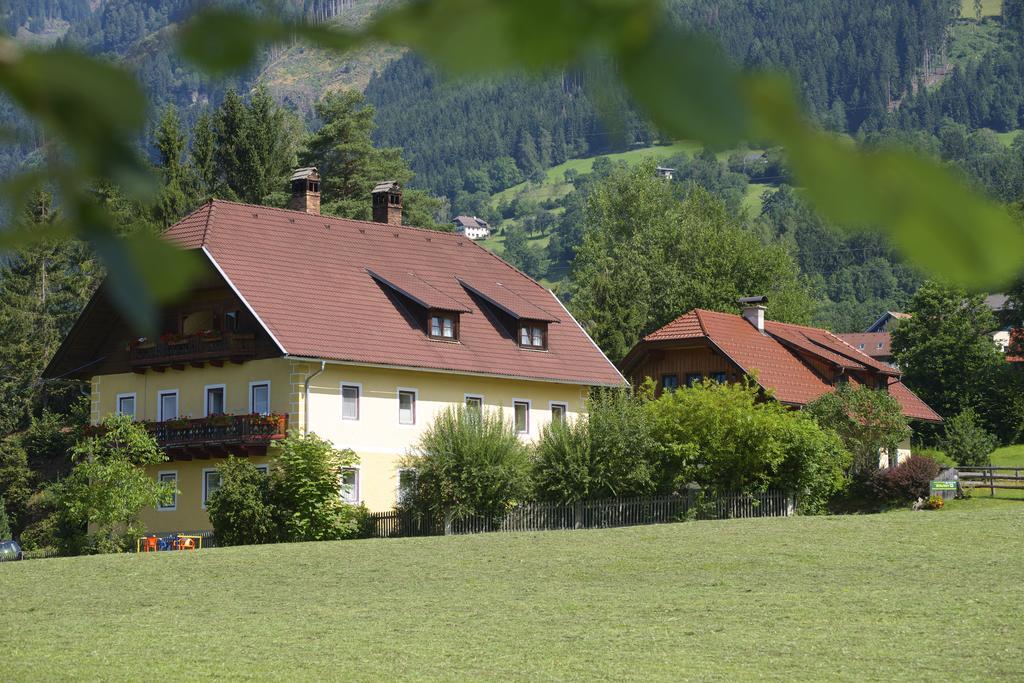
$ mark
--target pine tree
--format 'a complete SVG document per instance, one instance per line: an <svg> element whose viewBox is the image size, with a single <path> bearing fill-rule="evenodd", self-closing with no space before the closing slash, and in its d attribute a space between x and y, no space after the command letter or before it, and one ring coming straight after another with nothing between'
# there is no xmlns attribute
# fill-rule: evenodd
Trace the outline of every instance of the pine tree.
<svg viewBox="0 0 1024 683"><path fill-rule="evenodd" d="M195 193L199 198L208 198L214 196L217 192L219 182L216 152L217 139L213 117L207 112L203 112L198 118L193 128L190 154L193 178L196 184Z"/></svg>
<svg viewBox="0 0 1024 683"><path fill-rule="evenodd" d="M370 193L375 183L386 179L395 180L404 185L412 178L412 173L402 156L400 148L377 148L373 146L374 108L367 105L362 94L355 91L340 93L329 93L316 105L316 114L323 124L309 139L300 157L301 164L318 167L321 176L322 212L326 214L369 220L372 212ZM403 201L405 222L422 227L434 227L433 218L442 205L439 201L423 192L406 190Z"/></svg>
<svg viewBox="0 0 1024 683"><path fill-rule="evenodd" d="M224 199L237 199L242 197L244 193L242 186L243 160L247 154L243 149L247 141L246 131L247 117L243 101L234 90L229 90L217 112L215 122L215 159L219 177L223 180L223 184L217 191Z"/></svg>
<svg viewBox="0 0 1024 683"><path fill-rule="evenodd" d="M155 136L155 142L160 158L160 169L163 181L163 186L154 208L154 218L165 228L177 221L191 208L188 190L195 185L187 176L187 170L182 163L182 158L185 148L186 137L182 130L176 107L168 106L160 119Z"/></svg>
<svg viewBox="0 0 1024 683"><path fill-rule="evenodd" d="M98 282L98 267L86 247L80 242L49 239L34 243L10 254L6 263L0 270L0 358L4 359L0 383L0 433L8 433L25 426L33 410L48 405L58 406L73 393L72 384L63 382L41 382L40 377L45 365L54 354ZM49 195L40 192L26 211L25 222L43 229L55 220Z"/></svg>

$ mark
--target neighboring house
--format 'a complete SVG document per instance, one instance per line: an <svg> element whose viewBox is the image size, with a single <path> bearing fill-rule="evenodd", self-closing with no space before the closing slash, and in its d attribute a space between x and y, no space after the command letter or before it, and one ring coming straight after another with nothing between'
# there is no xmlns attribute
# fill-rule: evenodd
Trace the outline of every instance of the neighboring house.
<svg viewBox="0 0 1024 683"><path fill-rule="evenodd" d="M483 239L489 236L491 232L489 224L485 221L475 216L470 217L459 215L453 221L455 228L455 233L464 235L471 240L478 240Z"/></svg>
<svg viewBox="0 0 1024 683"><path fill-rule="evenodd" d="M667 167L665 167L658 165L655 170L658 177L665 179L670 181L673 180L676 169Z"/></svg>
<svg viewBox="0 0 1024 683"><path fill-rule="evenodd" d="M117 312L106 285L100 286L43 375L91 380L91 422L117 412L145 421L171 459L148 470L163 481L176 481L179 492L172 504L143 514L143 521L154 532L209 529L205 502L219 484L216 469L229 454L245 458L265 469L273 467L273 442L290 430L312 432L360 455L359 466L346 472L339 494L376 511L393 507L406 475L398 466L439 412L454 405L501 410L525 440L536 439L543 424L581 414L590 386L620 386L626 382L553 294L462 235L405 227L393 223L401 213L401 193L396 184L382 184L384 196L374 196L374 222L320 216L317 202L296 196L297 211L213 200L167 230L166 239L197 254L207 266L188 296L162 311L162 335L138 339ZM318 191L320 178L307 170L293 180L294 193Z"/></svg>
<svg viewBox="0 0 1024 683"><path fill-rule="evenodd" d="M911 314L900 312L890 311L886 311L870 326L865 331L866 333L883 332L891 332L892 328L897 321L911 318Z"/></svg>
<svg viewBox="0 0 1024 683"><path fill-rule="evenodd" d="M849 333L841 333L836 335L841 339L858 350L876 360L887 364L896 368L893 358L891 346L891 333L887 331L881 332Z"/></svg>
<svg viewBox="0 0 1024 683"><path fill-rule="evenodd" d="M765 320L765 297L740 300L746 305L742 316L697 309L691 311L648 335L629 352L620 364L623 373L636 387L649 377L657 383L660 392L707 379L723 382L737 382L748 376L754 377L760 387L784 404L799 408L827 393L843 382L886 390L896 398L907 419L939 423L942 418L901 382L899 371L859 351L826 330ZM909 442L900 446L899 460L909 455Z"/></svg>

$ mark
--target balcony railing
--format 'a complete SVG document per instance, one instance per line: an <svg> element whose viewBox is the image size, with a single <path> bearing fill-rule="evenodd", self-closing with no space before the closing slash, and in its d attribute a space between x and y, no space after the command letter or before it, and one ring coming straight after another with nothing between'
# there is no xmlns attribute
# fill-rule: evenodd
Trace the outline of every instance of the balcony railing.
<svg viewBox="0 0 1024 683"><path fill-rule="evenodd" d="M128 345L129 361L132 367L138 369L149 367L174 366L188 363L225 362L223 361L240 362L251 359L255 356L255 336L250 333L220 333L154 340L137 340Z"/></svg>
<svg viewBox="0 0 1024 683"><path fill-rule="evenodd" d="M287 431L287 415L218 415L205 418L187 419L174 419L161 422L145 422L145 427L154 437L162 448L173 449L196 447L201 448L233 446L265 446L275 440L283 439Z"/></svg>

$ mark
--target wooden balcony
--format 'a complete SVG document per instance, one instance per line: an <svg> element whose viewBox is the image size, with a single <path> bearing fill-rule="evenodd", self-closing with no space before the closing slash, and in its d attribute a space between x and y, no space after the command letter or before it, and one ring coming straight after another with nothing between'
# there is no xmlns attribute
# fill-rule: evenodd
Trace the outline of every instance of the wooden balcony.
<svg viewBox="0 0 1024 683"><path fill-rule="evenodd" d="M174 419L161 422L149 422L143 423L169 457L178 460L205 459L216 457L225 457L230 454L243 456L265 454L271 442L282 439L286 436L288 419L286 415L222 415L193 419Z"/></svg>
<svg viewBox="0 0 1024 683"><path fill-rule="evenodd" d="M129 344L128 350L130 367L136 372L145 372L146 368L162 372L168 368L182 370L187 365L201 367L208 363L212 365L219 366L226 362L241 363L254 358L256 350L255 335L246 333L213 333L215 334L195 335L179 338L162 338L158 340L136 340Z"/></svg>

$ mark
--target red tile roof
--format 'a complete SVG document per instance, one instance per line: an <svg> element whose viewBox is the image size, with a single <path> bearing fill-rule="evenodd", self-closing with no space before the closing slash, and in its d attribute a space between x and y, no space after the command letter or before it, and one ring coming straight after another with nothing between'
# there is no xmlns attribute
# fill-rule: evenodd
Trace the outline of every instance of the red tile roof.
<svg viewBox="0 0 1024 683"><path fill-rule="evenodd" d="M891 378L889 384L889 392L900 402L904 415L913 419L935 422L941 421L941 417L918 396L897 378Z"/></svg>
<svg viewBox="0 0 1024 683"><path fill-rule="evenodd" d="M550 322L559 322L559 318L530 300L529 294L521 291L522 282L515 284L489 280L485 278L469 279L458 277L460 284L467 289L517 319L526 319Z"/></svg>
<svg viewBox="0 0 1024 683"><path fill-rule="evenodd" d="M899 401L906 417L939 422L942 418L898 380L899 372L859 351L827 330L766 320L764 335L741 316L699 309L695 309L650 334L627 355L624 366L633 368L647 344L679 340L706 339L746 373L755 376L760 386L772 392L777 400L794 405L804 405L833 390L834 386L802 359L799 354L808 354L845 371L857 371L877 375L889 376L889 390Z"/></svg>
<svg viewBox="0 0 1024 683"><path fill-rule="evenodd" d="M469 302L461 302L430 285L427 281L421 278L415 273L406 269L374 267L366 269L369 274L376 279L419 304L425 308L456 312L470 312Z"/></svg>
<svg viewBox="0 0 1024 683"><path fill-rule="evenodd" d="M165 237L185 248L205 250L289 356L494 375L595 385L619 385L625 381L552 293L472 241L457 234L308 214L302 212L214 200L170 228ZM461 315L459 344L431 340L389 298L391 288L378 282L368 271L403 281L396 286L415 287L412 297L428 297L430 304L452 301L469 310ZM528 317L550 320L547 351L520 349L513 330L504 330L488 304L477 301L460 283L460 279L500 296L498 304L511 306Z"/></svg>

